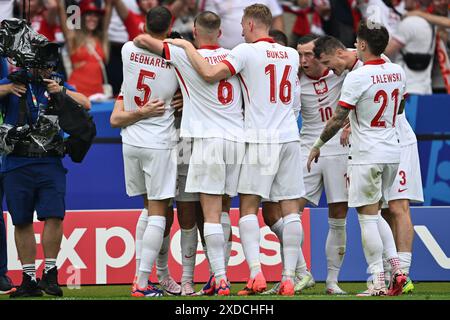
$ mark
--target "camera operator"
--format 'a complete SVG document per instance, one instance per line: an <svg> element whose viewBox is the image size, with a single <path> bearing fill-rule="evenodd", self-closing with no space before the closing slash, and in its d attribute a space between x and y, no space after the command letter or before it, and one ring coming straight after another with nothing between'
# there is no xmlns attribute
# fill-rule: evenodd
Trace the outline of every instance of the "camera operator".
<svg viewBox="0 0 450 320"><path fill-rule="evenodd" d="M62 240L63 230L62 222L65 212L66 169L62 165L62 158L64 154L64 144L61 130L57 122L53 127L48 125L45 114L51 99L50 94L65 92L86 109L90 109L89 100L84 95L74 92L73 88L65 82L62 86L56 81L50 78L52 69L32 69L25 73L29 81L20 83L14 82L7 78L0 79L0 100L4 117L4 125L10 125L12 133L8 132L3 144L1 170L4 176L4 189L6 201L15 229L15 240L19 258L23 268L23 280L19 288L11 294L10 298L42 296L44 292L51 295L62 296L63 292L58 284L56 261ZM45 268L41 280L37 284L35 263L36 253L36 243L33 226L33 214L36 209L39 221L45 221L41 240L45 257ZM55 133L49 135L47 129ZM8 142L13 146L8 150Z"/></svg>

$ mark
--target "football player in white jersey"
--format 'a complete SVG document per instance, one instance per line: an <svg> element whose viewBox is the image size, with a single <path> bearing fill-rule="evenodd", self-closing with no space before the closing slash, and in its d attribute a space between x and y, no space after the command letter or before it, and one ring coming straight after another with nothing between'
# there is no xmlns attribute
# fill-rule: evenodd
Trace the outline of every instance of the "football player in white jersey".
<svg viewBox="0 0 450 320"><path fill-rule="evenodd" d="M261 198L265 198L280 201L283 217L283 244L284 264L283 277L279 293L283 295L293 295L296 262L301 249L302 228L300 220L298 199L304 195L302 168L298 164L302 161L295 109L300 107L297 73L299 65L298 53L293 49L278 45L268 35L272 20L271 12L265 5L255 4L245 8L242 23L243 33L246 43L239 45L231 51L225 60L217 64L211 64L201 56L189 42L177 39L169 41L184 48L194 67L205 80L211 83L225 79L238 73L243 87L245 107L245 126L246 154L239 178L240 210L241 218L239 222L240 236L247 262L250 268L250 278L245 289L237 294L246 294L264 291L267 286L261 267L259 249L260 230L257 215Z"/></svg>
<svg viewBox="0 0 450 320"><path fill-rule="evenodd" d="M363 247L372 282L365 295L400 295L407 278L401 269L392 233L387 223L379 214L380 201L385 200L390 203L390 190L397 173L401 149L395 125L400 106L405 94L406 81L404 72L400 66L387 62L381 58L389 39L389 34L385 27L369 28L369 22L361 22L357 34L357 55L364 65L358 69L348 74L343 84L339 105L320 136L315 142L308 158L307 168L310 172L312 161L318 162L320 154L320 148L336 134L349 116L352 131L348 173L349 181L349 196L348 205L357 209L361 230ZM383 251L394 269L390 287L386 290L383 262Z"/></svg>
<svg viewBox="0 0 450 320"><path fill-rule="evenodd" d="M420 168L419 156L417 146L417 140L404 112L398 115L396 125L402 149L399 167L395 181L392 187L392 201L387 209L387 203L383 204L382 215L389 223L393 232L402 269L408 274L411 263L412 251L412 247L414 232L410 214L409 202L423 202L423 192ZM315 42L315 56L325 65L332 69L337 73L342 74L355 70L364 64L356 57L355 51L351 50L346 50L343 44L333 37L326 36L319 39ZM404 288L404 293L411 292L414 288L413 284L409 276ZM391 265L385 261L385 271L389 271ZM383 59L388 61L387 57L383 55Z"/></svg>
<svg viewBox="0 0 450 320"><path fill-rule="evenodd" d="M135 39L135 43L157 53L163 54L168 61L174 66L182 89L184 101L183 114L181 125L181 137L193 138L193 150L189 165L188 175L186 185L186 192L199 192L204 215L204 238L206 243L210 265L215 277L215 290L218 295L230 295L230 289L226 276L225 255L230 230L226 236L221 223L221 218L223 210L222 200L224 196L237 196L238 180L245 151L244 125L240 82L237 77L233 77L212 83L208 83L194 70L184 50L176 46L156 40L151 37L142 35ZM198 52L202 58L213 64L218 64L227 57L229 50L220 48L217 41L220 34L220 19L215 13L206 11L198 15L195 20L193 33L198 47Z"/></svg>
<svg viewBox="0 0 450 320"><path fill-rule="evenodd" d="M123 109L116 107L111 117L111 123L122 128L121 132L123 145L124 165L127 195L131 196L145 195L148 202L148 215L146 227L142 228L141 259L136 283L133 285L132 296L161 296L163 292L147 282L151 271L163 243L169 200L175 196L177 173L176 149L177 137L174 122L174 109L171 104L172 98L178 88L175 72L163 59L137 47L131 42L127 42L122 49L122 56L124 72L124 80L122 88L123 100ZM169 30L171 18L170 12L155 8L147 14L147 31L162 39L166 37ZM149 112L145 110L153 105L156 104L155 108L158 116L149 117Z"/></svg>

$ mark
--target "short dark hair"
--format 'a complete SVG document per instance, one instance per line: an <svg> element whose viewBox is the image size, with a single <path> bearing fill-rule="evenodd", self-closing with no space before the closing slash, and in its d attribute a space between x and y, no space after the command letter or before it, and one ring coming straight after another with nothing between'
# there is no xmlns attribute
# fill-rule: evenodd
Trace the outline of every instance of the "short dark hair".
<svg viewBox="0 0 450 320"><path fill-rule="evenodd" d="M289 45L288 44L288 39L287 35L283 32L279 30L274 29L270 29L272 30L269 30L269 36L273 38L276 42L285 46Z"/></svg>
<svg viewBox="0 0 450 320"><path fill-rule="evenodd" d="M157 34L162 34L168 31L170 28L172 17L170 10L163 6L158 6L149 10L146 16L146 27L147 31Z"/></svg>
<svg viewBox="0 0 450 320"><path fill-rule="evenodd" d="M317 59L319 59L322 53L329 54L334 54L334 52L338 49L346 49L345 45L339 40L337 38L330 36L322 36L315 40L314 54Z"/></svg>
<svg viewBox="0 0 450 320"><path fill-rule="evenodd" d="M205 11L200 13L199 13L196 17L194 21L194 26L198 25L210 31L219 29L221 24L221 20L219 16L215 13L211 11Z"/></svg>
<svg viewBox="0 0 450 320"><path fill-rule="evenodd" d="M368 46L371 53L377 56L381 55L385 50L388 44L389 40L389 32L385 27L380 24L368 20L366 21L361 21L357 33L357 37L358 39L366 41Z"/></svg>
<svg viewBox="0 0 450 320"><path fill-rule="evenodd" d="M319 36L314 34L308 34L303 36L298 39L298 45L302 45L310 42L315 40L319 38Z"/></svg>

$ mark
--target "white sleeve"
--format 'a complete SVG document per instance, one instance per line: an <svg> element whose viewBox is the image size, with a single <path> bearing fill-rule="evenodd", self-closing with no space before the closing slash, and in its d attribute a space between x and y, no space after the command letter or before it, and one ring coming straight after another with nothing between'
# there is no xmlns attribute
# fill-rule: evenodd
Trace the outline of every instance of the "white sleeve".
<svg viewBox="0 0 450 320"><path fill-rule="evenodd" d="M222 61L222 62L226 64L230 70L231 74L234 75L238 73L243 69L247 62L248 52L248 47L249 45L245 43L241 44L240 44L230 51L226 59Z"/></svg>
<svg viewBox="0 0 450 320"><path fill-rule="evenodd" d="M359 79L359 75L354 72L350 72L345 79L342 86L340 99L338 104L342 107L353 110L356 107L357 103L362 95L363 89Z"/></svg>
<svg viewBox="0 0 450 320"><path fill-rule="evenodd" d="M188 61L188 58L184 49L174 45L166 43L164 43L164 57L166 61L176 67L179 66L182 61Z"/></svg>

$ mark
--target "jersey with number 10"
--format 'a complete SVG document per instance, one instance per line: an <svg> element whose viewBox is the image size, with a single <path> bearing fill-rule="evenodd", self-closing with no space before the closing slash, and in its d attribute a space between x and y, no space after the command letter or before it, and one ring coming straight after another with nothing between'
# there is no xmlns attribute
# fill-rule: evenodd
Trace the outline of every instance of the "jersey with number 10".
<svg viewBox="0 0 450 320"><path fill-rule="evenodd" d="M387 63L383 58L366 62L363 66L349 73L344 80L339 105L352 110L350 114L350 120L352 131L351 139L350 158L352 164L366 164L399 163L400 157L400 146L398 133L396 127L398 109L405 94L406 82L404 70L398 64Z"/></svg>
<svg viewBox="0 0 450 320"><path fill-rule="evenodd" d="M122 46L123 76L122 93L125 111L135 111L139 108L147 104L150 100L157 99L165 100L165 113L161 116L146 118L122 129L121 133L123 143L139 147L162 149L167 149L172 148L177 144L178 139L175 127L174 109L171 105L171 100L178 88L178 84L174 70L164 59L143 49L136 47L131 40Z"/></svg>
<svg viewBox="0 0 450 320"><path fill-rule="evenodd" d="M183 114L181 122L181 129L180 133L182 137L203 138L220 138L233 141L244 142L244 136L243 127L244 125L242 103L242 95L239 81L236 76L212 84L205 82L192 66L188 57L182 48L169 44L164 44L164 53L165 57L175 68L183 96ZM198 53L206 59L211 64L218 64L227 57L229 50L215 46L206 46L198 49Z"/></svg>
<svg viewBox="0 0 450 320"><path fill-rule="evenodd" d="M271 38L265 38L252 43L241 44L234 48L223 62L227 65L233 75L239 74L243 91L245 106L245 129L246 141L252 143L284 143L294 141L299 141L299 134L294 110L299 108L300 100L300 88L297 75L299 64L299 57L296 50L276 44Z"/></svg>

